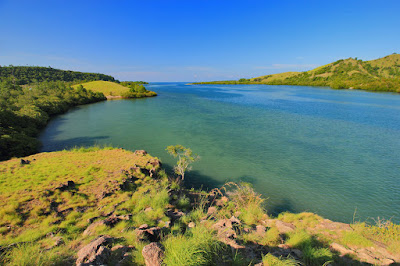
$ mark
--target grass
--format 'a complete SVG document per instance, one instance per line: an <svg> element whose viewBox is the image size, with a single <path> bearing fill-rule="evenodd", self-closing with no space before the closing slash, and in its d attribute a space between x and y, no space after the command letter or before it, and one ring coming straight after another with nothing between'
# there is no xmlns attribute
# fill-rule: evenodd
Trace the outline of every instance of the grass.
<svg viewBox="0 0 400 266"><path fill-rule="evenodd" d="M276 219L294 225L295 230L284 234L280 233L274 220L266 214L264 208L265 200L248 184L242 183L238 184L228 183L222 187L211 191L212 196L204 191L186 190L169 178L163 170L156 166L156 174L151 178L147 173L154 165L156 158L110 147L93 147L89 148L75 148L58 152L38 154L23 158L30 164L21 164L20 159L14 159L0 163L0 244L6 251L1 256L0 265L61 265L73 263L78 249L100 235L109 234L121 245L131 245L135 247L130 253L129 265L145 265L141 250L150 242L138 240L134 229L143 224L163 227L160 242L164 245L166 257L164 262L168 265L246 265L257 262L246 257L247 253L240 250L232 250L215 230L214 224L221 219L228 219L234 216L240 219L240 223L235 224L234 229L237 234L236 243L249 247L256 246L259 258L268 251L280 249L279 244L285 244L293 248L301 250L303 255L301 260L295 261L291 258L278 258L268 254L262 257L264 265L296 265L300 263L307 265L321 265L333 262L341 262L339 258L328 249L329 244L336 242L354 249L369 247L377 247L376 242L383 244L394 254L399 254L400 226L385 220L377 219L375 224L359 223L352 224L353 231L337 230L330 231L330 222L313 213L281 213ZM111 226L103 224L92 226L90 230L85 230L94 222L100 221L111 215L129 215L130 219L122 220ZM185 215L173 222L165 215L168 209L184 211ZM62 191L56 187L68 180L74 182L75 186ZM209 205L217 207L217 212L211 215L206 215ZM55 240L52 236L63 239L63 244L57 247L53 246ZM256 225L267 225L266 232L257 232ZM113 254L111 260L116 263L120 257ZM195 227L188 229L189 222L194 222ZM11 243L13 248L7 248Z"/></svg>
<svg viewBox="0 0 400 266"><path fill-rule="evenodd" d="M14 159L0 163L0 176L3 186L0 187L0 246L4 246L14 243L23 243L3 255L0 264L11 265L64 265L65 260L69 266L74 260L73 256L81 246L87 244L97 236L101 234L106 234L116 238L120 244L136 246L136 250L132 251L132 262L136 265L144 265L141 249L146 244L137 241L135 231L131 229L146 223L151 226L168 221L165 212L169 204L168 186L169 182L167 175L159 167L150 164L157 159L147 155L137 155L133 152L107 147L93 147L89 148L75 148L58 152L37 154L25 158L30 164L21 164L19 159ZM85 236L81 234L90 224L89 219L101 220L106 213L120 215L128 214L132 216L130 220L122 220L112 227L103 224L95 227ZM65 244L59 247L47 250L43 247L51 247L53 241L49 234L62 238ZM68 180L74 182L75 186L63 191L54 188ZM156 171L157 179L151 178L144 173L148 172L140 169L152 169ZM101 196L105 192L110 192L109 196ZM181 202L188 202L184 197Z"/></svg>
<svg viewBox="0 0 400 266"><path fill-rule="evenodd" d="M355 244L360 243L365 246L366 244L370 245L372 241L376 241L382 243L388 247L388 250L394 254L400 254L400 225L394 223L389 220L385 220L379 218L375 220L375 224L369 224L365 222L361 222L353 224L354 232L353 238L355 238L358 243L354 243L354 239L350 238L351 244ZM349 241L349 237L347 235L347 240L345 237L344 241Z"/></svg>
<svg viewBox="0 0 400 266"><path fill-rule="evenodd" d="M40 244L21 244L11 250L0 257L0 264L7 262L7 265L18 266L36 266L59 265L69 265L73 263L72 254L66 250L57 249L53 249L49 251L44 251Z"/></svg>
<svg viewBox="0 0 400 266"><path fill-rule="evenodd" d="M219 243L215 239L212 231L205 227L200 226L191 229L182 235L170 236L164 241L165 251L165 257L164 262L166 265L177 266L204 265L208 265L212 264L214 257L218 252L221 247Z"/></svg>
<svg viewBox="0 0 400 266"><path fill-rule="evenodd" d="M304 230L297 230L289 234L289 238L285 243L292 247L297 248L303 252L303 261L308 265L322 265L334 261L334 257L333 253L328 249L330 248L325 247L325 243L318 241L315 236L312 235Z"/></svg>
<svg viewBox="0 0 400 266"><path fill-rule="evenodd" d="M106 96L120 96L124 93L130 90L129 89L129 88L123 86L117 83L106 81L91 81L93 82L89 82L75 85L72 87L76 88L80 85L81 85L86 89L92 90L92 91L96 92L100 92L104 94Z"/></svg>
<svg viewBox="0 0 400 266"><path fill-rule="evenodd" d="M264 266L292 266L301 265L295 260L290 258L276 257L269 253L267 255L263 256L262 261Z"/></svg>

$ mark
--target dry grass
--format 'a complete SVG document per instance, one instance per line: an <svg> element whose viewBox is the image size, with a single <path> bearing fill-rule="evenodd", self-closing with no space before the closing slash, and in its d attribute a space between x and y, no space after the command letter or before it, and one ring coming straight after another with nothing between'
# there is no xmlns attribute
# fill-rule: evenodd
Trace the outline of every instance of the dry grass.
<svg viewBox="0 0 400 266"><path fill-rule="evenodd" d="M91 91L97 92L101 92L106 96L120 96L124 93L130 90L128 88L116 83L107 81L93 81L85 83L81 84L75 85L72 87L76 88L80 85L81 85L86 89L93 90Z"/></svg>

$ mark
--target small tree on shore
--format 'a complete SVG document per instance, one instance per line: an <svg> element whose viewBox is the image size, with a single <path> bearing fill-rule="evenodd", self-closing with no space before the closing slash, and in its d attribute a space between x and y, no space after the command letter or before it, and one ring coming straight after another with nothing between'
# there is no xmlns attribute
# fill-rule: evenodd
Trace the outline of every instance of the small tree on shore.
<svg viewBox="0 0 400 266"><path fill-rule="evenodd" d="M181 176L181 180L184 180L185 174L186 171L191 170L190 164L200 159L201 158L197 155L193 154L192 150L181 145L171 145L166 148L169 154L170 154L176 158L178 158L177 164L174 167L174 171L177 175Z"/></svg>

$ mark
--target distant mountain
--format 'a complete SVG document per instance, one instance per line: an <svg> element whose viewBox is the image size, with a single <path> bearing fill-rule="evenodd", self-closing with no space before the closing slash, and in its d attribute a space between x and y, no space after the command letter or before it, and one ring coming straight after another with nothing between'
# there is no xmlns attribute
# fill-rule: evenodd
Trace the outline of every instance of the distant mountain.
<svg viewBox="0 0 400 266"><path fill-rule="evenodd" d="M7 79L11 79L15 80L16 84L22 85L39 82L48 81L63 81L67 82L80 81L91 81L100 80L116 82L115 81L114 77L108 75L97 73L88 73L73 71L56 69L49 67L27 66L0 66L0 81Z"/></svg>
<svg viewBox="0 0 400 266"><path fill-rule="evenodd" d="M343 59L314 69L309 71L301 72L288 72L270 75L262 76L250 79L241 79L237 81L228 81L202 82L199 84L257 84L280 85L294 85L317 86L329 86L335 89L357 89L375 91L383 91L400 92L400 54L393 54L385 57L369 61L364 61L354 58Z"/></svg>

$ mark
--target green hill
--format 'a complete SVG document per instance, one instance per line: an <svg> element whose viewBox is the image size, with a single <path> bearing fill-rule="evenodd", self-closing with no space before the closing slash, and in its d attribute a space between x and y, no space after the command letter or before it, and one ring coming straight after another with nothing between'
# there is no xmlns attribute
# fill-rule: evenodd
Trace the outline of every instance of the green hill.
<svg viewBox="0 0 400 266"><path fill-rule="evenodd" d="M66 82L83 81L83 80L88 81L102 80L107 81L116 81L113 77L108 75L97 73L88 73L73 71L56 69L49 67L25 66L0 66L0 81L10 78L14 79L16 84L21 85L29 84L38 82L49 81L64 81Z"/></svg>
<svg viewBox="0 0 400 266"><path fill-rule="evenodd" d="M356 89L374 91L379 91L400 92L400 54L393 54L379 59L368 61L363 61L356 58L343 59L314 69L309 71L301 72L288 72L262 76L250 79L241 79L237 81L204 82L200 84L257 84L280 85L294 85L317 86L329 86L335 89Z"/></svg>

